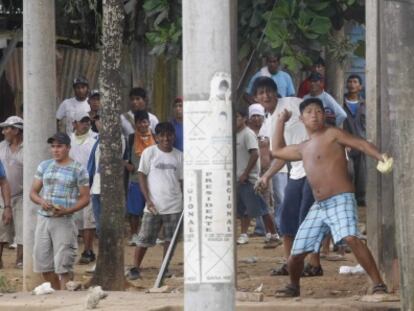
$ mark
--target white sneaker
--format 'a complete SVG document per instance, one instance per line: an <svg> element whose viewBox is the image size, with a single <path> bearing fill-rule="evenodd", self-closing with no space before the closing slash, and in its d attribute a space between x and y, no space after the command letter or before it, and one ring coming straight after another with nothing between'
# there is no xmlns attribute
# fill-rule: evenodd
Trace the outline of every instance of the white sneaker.
<svg viewBox="0 0 414 311"><path fill-rule="evenodd" d="M132 237L128 242L128 246L136 246L137 244L138 236L139 235L135 233L135 235L134 233Z"/></svg>
<svg viewBox="0 0 414 311"><path fill-rule="evenodd" d="M159 238L156 239L156 244L159 245L161 245L165 243L165 241Z"/></svg>
<svg viewBox="0 0 414 311"><path fill-rule="evenodd" d="M247 244L249 240L248 235L246 234L241 234L239 238L237 240L237 244L241 245L243 244Z"/></svg>
<svg viewBox="0 0 414 311"><path fill-rule="evenodd" d="M272 235L269 231L268 234L267 232L264 238L264 243L269 243L272 237Z"/></svg>

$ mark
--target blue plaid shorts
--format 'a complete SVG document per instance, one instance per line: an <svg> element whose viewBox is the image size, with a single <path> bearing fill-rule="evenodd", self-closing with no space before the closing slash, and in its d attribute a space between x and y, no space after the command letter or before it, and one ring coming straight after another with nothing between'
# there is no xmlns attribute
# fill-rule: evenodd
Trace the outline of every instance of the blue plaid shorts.
<svg viewBox="0 0 414 311"><path fill-rule="evenodd" d="M324 237L327 233L331 232L333 239L335 243L348 236L359 236L358 226L358 219L356 207L356 203L354 193L342 193L321 201L316 201L311 208L305 219L302 223L295 237L294 243L292 248L291 255L298 255L304 253L312 252L316 253L319 252L320 246Z"/></svg>

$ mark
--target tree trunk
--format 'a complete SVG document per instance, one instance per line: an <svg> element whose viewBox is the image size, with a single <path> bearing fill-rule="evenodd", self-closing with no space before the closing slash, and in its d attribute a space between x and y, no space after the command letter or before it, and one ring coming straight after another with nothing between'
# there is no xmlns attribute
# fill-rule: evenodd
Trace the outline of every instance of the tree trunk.
<svg viewBox="0 0 414 311"><path fill-rule="evenodd" d="M102 61L99 79L99 83L102 94L102 122L103 126L100 136L100 149L101 153L100 162L101 184L101 223L99 243L99 253L95 276L92 283L99 285L108 290L124 290L124 259L123 252L124 212L123 171L121 160L122 144L120 120L121 106L121 78L120 71L123 21L124 17L122 0L105 0L103 8L103 40Z"/></svg>
<svg viewBox="0 0 414 311"><path fill-rule="evenodd" d="M327 92L331 94L337 101L341 106L343 102L344 86L344 65L335 58L331 53L327 52L326 55L326 76L325 81L326 85L325 87ZM343 41L345 36L344 27L343 27L338 31L332 29L332 34L333 38L337 41Z"/></svg>

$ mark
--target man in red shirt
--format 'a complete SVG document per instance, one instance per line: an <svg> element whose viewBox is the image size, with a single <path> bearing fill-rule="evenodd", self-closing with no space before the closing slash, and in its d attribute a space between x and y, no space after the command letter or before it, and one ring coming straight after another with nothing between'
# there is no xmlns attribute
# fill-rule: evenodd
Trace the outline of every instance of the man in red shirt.
<svg viewBox="0 0 414 311"><path fill-rule="evenodd" d="M323 78L325 74L325 63L324 61L320 56L314 63L311 68L311 73L316 72L320 74L321 74ZM301 82L298 92L298 97L302 98L307 94L310 92L310 82L309 75L305 80ZM324 80L322 80L322 89L324 89Z"/></svg>

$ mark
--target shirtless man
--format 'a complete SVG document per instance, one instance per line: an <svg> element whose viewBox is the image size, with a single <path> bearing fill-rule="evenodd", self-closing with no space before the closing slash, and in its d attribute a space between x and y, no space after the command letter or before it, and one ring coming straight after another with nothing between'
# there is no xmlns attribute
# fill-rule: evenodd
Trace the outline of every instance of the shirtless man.
<svg viewBox="0 0 414 311"><path fill-rule="evenodd" d="M300 144L286 146L283 135L285 124L292 114L285 109L278 117L275 134L273 138L273 156L288 161L303 161L305 171L316 201L298 230L288 262L288 269L291 283L284 288L276 292L276 296L287 297L300 296L300 278L304 264L304 259L308 253L318 252L325 233L331 231L334 241L338 243L342 238L350 246L358 261L370 277L374 284L373 293L387 292L386 286L383 282L371 253L367 247L359 238L356 204L354 193L355 190L347 171L347 164L344 147L350 147L356 149L380 161L380 166L389 165L391 169L392 160L381 154L375 146L367 141L351 135L337 128L325 126L325 115L322 101L316 98L309 98L300 104L301 119L309 135L309 139Z"/></svg>

